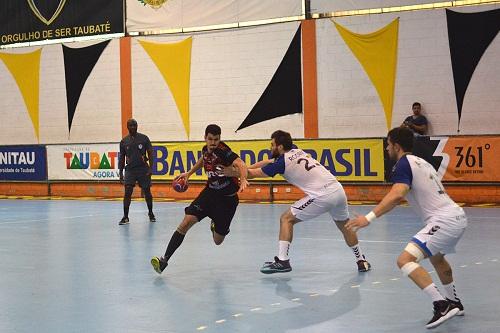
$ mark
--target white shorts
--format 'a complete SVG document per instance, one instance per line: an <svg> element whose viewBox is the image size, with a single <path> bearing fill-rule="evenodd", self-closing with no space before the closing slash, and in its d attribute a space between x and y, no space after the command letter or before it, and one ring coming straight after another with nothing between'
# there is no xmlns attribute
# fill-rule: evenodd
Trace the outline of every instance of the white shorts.
<svg viewBox="0 0 500 333"><path fill-rule="evenodd" d="M349 219L347 200L344 190L342 188L332 193L330 193L314 198L307 196L294 203L291 207L292 214L299 220L303 221L311 219L328 212L335 221L344 221Z"/></svg>
<svg viewBox="0 0 500 333"><path fill-rule="evenodd" d="M411 241L419 245L419 247L423 249L427 257L435 255L439 253L446 254L455 253L455 246L462 236L465 230L467 223L467 219L465 215L458 215L460 216L446 217L435 217L431 218L428 224L414 236ZM450 226L450 222L456 224L458 220L460 225L454 225Z"/></svg>

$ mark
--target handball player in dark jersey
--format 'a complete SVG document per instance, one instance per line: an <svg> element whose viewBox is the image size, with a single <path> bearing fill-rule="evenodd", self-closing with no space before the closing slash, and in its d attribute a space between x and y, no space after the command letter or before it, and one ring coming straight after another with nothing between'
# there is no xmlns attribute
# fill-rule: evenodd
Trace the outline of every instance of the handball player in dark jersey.
<svg viewBox="0 0 500 333"><path fill-rule="evenodd" d="M203 167L208 178L206 186L189 206L185 208L185 215L183 220L178 226L171 238L163 257L152 257L151 263L156 272L160 274L167 266L170 258L183 241L188 230L196 223L207 217L212 218L211 227L214 243L220 245L230 230L230 225L239 202L237 193L242 191L248 186L246 165L225 143L220 140L221 130L219 126L213 124L206 126L205 135L205 145L202 150L202 156L189 171L181 174L175 178L185 178L187 183L190 176ZM241 175L239 185L237 177L230 177L224 176L224 166L233 166L239 170Z"/></svg>

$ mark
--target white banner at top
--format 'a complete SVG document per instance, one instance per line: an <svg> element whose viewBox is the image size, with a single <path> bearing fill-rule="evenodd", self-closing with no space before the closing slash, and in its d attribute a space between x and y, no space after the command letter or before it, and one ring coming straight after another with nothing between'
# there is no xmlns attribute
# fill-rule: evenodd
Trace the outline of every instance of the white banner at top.
<svg viewBox="0 0 500 333"><path fill-rule="evenodd" d="M126 0L127 32L142 32L146 31L153 32L163 30L178 29L238 23L287 17L299 16L303 15L303 0L298 0L183 0Z"/></svg>
<svg viewBox="0 0 500 333"><path fill-rule="evenodd" d="M438 2L444 2L440 0L369 0L334 0L336 1L328 0L311 0L311 13L325 13L345 11L368 9L373 9L391 7L396 7L417 5L428 4Z"/></svg>

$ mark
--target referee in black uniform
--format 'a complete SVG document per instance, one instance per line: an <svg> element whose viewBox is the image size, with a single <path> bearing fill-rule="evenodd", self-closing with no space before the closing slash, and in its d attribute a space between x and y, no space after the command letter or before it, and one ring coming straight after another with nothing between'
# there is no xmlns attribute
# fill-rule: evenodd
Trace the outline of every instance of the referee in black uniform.
<svg viewBox="0 0 500 333"><path fill-rule="evenodd" d="M148 213L150 222L157 222L152 210L153 206L153 198L150 190L152 170L151 168L152 146L149 138L145 135L137 132L138 125L136 119L129 119L127 122L127 127L129 134L120 141L119 174L120 182L125 184L125 191L123 203L124 215L118 225L124 225L129 223L129 219L128 215L133 191L136 181L143 190L149 213ZM125 168L125 177L122 175Z"/></svg>

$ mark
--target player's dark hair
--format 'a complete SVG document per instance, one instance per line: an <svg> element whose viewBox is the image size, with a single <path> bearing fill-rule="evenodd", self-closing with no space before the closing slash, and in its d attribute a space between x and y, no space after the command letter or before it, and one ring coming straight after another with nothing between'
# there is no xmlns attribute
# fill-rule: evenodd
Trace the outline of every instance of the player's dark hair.
<svg viewBox="0 0 500 333"><path fill-rule="evenodd" d="M205 135L206 137L209 133L215 136L217 135L221 135L221 129L218 125L214 124L211 124L207 126L205 130Z"/></svg>
<svg viewBox="0 0 500 333"><path fill-rule="evenodd" d="M271 139L275 140L276 145L283 145L284 151L288 151L292 149L292 143L293 145L292 139L290 133L280 130L278 130L273 133L272 132Z"/></svg>
<svg viewBox="0 0 500 333"><path fill-rule="evenodd" d="M421 103L417 102L414 102L412 106L412 108L416 106L420 106L421 108Z"/></svg>
<svg viewBox="0 0 500 333"><path fill-rule="evenodd" d="M413 132L409 129L405 127L398 127L391 129L388 133L388 138L391 142L393 144L399 144L405 153L406 152L412 152L413 147L413 143L414 137Z"/></svg>

